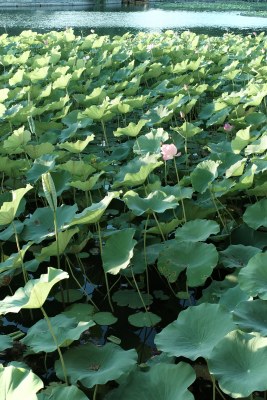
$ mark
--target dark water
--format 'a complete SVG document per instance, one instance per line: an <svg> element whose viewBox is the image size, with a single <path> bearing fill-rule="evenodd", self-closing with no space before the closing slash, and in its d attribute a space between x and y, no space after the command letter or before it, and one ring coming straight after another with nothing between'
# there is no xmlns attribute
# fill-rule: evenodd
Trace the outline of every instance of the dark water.
<svg viewBox="0 0 267 400"><path fill-rule="evenodd" d="M180 31L188 29L197 33L205 33L213 35L220 35L228 31L236 33L249 33L263 31L267 32L267 18L242 16L239 12L215 12L173 11L163 10L152 5L136 6L123 6L119 5L85 8L76 8L60 10L58 9L40 8L32 9L27 8L23 9L13 9L0 11L0 34L7 32L10 36L18 34L22 31L28 29L39 32L46 32L52 30L62 30L68 27L73 27L76 34L88 34L92 28L97 34L119 35L128 32L137 33L138 31L159 32L169 29Z"/></svg>

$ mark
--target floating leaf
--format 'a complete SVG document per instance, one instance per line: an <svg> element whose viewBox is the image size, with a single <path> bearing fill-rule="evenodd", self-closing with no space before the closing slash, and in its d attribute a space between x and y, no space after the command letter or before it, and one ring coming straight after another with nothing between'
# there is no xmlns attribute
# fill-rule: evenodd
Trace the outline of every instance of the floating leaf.
<svg viewBox="0 0 267 400"><path fill-rule="evenodd" d="M23 288L19 288L14 294L13 296L8 296L4 298L1 302L0 307L0 315L10 312L16 313L20 311L21 309L38 308L42 307L52 287L57 283L63 279L68 278L68 274L62 270L48 267L48 274L42 274L39 279L33 279L29 280Z"/></svg>
<svg viewBox="0 0 267 400"><path fill-rule="evenodd" d="M109 326L117 322L118 318L113 315L112 313L108 312L96 312L92 317L95 323L99 325Z"/></svg>
<svg viewBox="0 0 267 400"><path fill-rule="evenodd" d="M144 293L141 292L142 300L141 300L139 295L138 292L132 289L122 289L124 290L119 290L114 293L112 297L112 300L120 306L127 306L134 309L137 308L142 308L144 304L147 306L152 304L153 300L153 298L150 294Z"/></svg>
<svg viewBox="0 0 267 400"><path fill-rule="evenodd" d="M231 332L215 346L208 360L208 365L210 373L218 380L219 385L223 392L234 398L241 398L249 396L253 391L265 391L267 387L266 377L264 372L267 367L267 338L246 334L238 331Z"/></svg>
<svg viewBox="0 0 267 400"><path fill-rule="evenodd" d="M112 343L108 343L103 346L96 346L90 343L74 348L72 348L64 353L64 361L69 379L71 383L75 383L79 381L86 387L90 388L98 384L103 385L109 381L119 379L119 377L133 369L137 362L137 355L136 351L132 349L127 351ZM61 363L56 361L55 366L56 374L60 379L64 379Z"/></svg>
<svg viewBox="0 0 267 400"><path fill-rule="evenodd" d="M165 327L160 333L156 335L155 342L159 350L163 351L171 356L179 357L181 356L186 357L194 361L195 360L200 357L209 358L213 347L228 333L234 329L234 325L231 314L218 304L212 304L204 303L197 306L193 306L189 307L185 310L180 312L177 320Z"/></svg>
<svg viewBox="0 0 267 400"><path fill-rule="evenodd" d="M128 317L128 320L130 324L136 327L152 327L159 323L161 320L161 318L157 315L151 312L138 312L135 314L133 314Z"/></svg>

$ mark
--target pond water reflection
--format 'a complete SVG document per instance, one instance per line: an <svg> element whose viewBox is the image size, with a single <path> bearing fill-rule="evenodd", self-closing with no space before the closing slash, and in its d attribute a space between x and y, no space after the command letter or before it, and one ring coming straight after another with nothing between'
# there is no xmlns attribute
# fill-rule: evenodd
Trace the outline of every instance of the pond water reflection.
<svg viewBox="0 0 267 400"><path fill-rule="evenodd" d="M0 11L0 33L6 32L11 35L18 34L23 30L30 29L40 32L45 32L51 30L61 30L67 27L73 27L76 33L82 33L87 34L91 29L95 29L99 34L122 34L128 31L132 32L143 31L160 31L168 29L181 30L189 29L198 33L203 32L220 35L228 30L247 33L254 31L267 31L267 18L242 16L237 12L216 12L170 11L145 5L146 6L118 6L94 7L82 9L77 8L71 9L60 10L44 8L32 9L13 9Z"/></svg>

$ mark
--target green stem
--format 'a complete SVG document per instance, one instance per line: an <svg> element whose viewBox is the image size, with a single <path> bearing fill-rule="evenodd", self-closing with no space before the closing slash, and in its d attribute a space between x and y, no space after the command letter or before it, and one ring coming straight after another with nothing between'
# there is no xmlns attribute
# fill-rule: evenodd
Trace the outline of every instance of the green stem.
<svg viewBox="0 0 267 400"><path fill-rule="evenodd" d="M148 311L147 309L141 293L136 280L134 274L132 267L130 267L131 269L132 277L137 291L141 301L145 310L145 312L149 312Z"/></svg>
<svg viewBox="0 0 267 400"><path fill-rule="evenodd" d="M108 302L113 313L114 311L113 305L111 300L109 284L107 274L104 270L104 272L105 282L107 290ZM100 225L98 221L97 225L98 229L98 234L99 240L100 252L102 258L103 248L102 239L101 234Z"/></svg>
<svg viewBox="0 0 267 400"><path fill-rule="evenodd" d="M106 128L103 120L101 120L101 123L104 137L105 141L105 145L107 148L108 152L110 152L110 149L108 140L106 130Z"/></svg>
<svg viewBox="0 0 267 400"><path fill-rule="evenodd" d="M147 217L144 230L144 243L143 241L144 247L144 258L146 269L146 276L147 292L149 295L149 289L150 291L149 284L149 279L148 268L147 257L146 246L147 228L149 220L149 215L148 213Z"/></svg>
<svg viewBox="0 0 267 400"><path fill-rule="evenodd" d="M93 396L93 400L96 400L97 396L97 392L98 386L96 383L94 390Z"/></svg>
<svg viewBox="0 0 267 400"><path fill-rule="evenodd" d="M60 262L59 239L57 222L56 211L56 207L53 211L53 215L55 234L56 239L57 255L57 268L60 269L61 267ZM64 293L61 281L60 283L60 287L61 297L63 309L65 309L65 304Z"/></svg>
<svg viewBox="0 0 267 400"><path fill-rule="evenodd" d="M158 220L156 216L155 212L152 213L154 218L156 222L160 233L164 242L165 242L165 237L162 230Z"/></svg>
<svg viewBox="0 0 267 400"><path fill-rule="evenodd" d="M67 372L63 357L61 350L59 346L51 323L50 320L43 307L40 308L47 323L49 331L52 337L57 348L57 349L60 359L65 382L68 386L69 384L69 382L67 376Z"/></svg>
<svg viewBox="0 0 267 400"><path fill-rule="evenodd" d="M226 228L226 226L223 220L219 210L216 203L216 198L215 198L213 193L211 189L212 188L209 188L211 196L211 198L215 207L217 214L220 220L222 225L224 228L225 230Z"/></svg>
<svg viewBox="0 0 267 400"><path fill-rule="evenodd" d="M175 158L172 160L174 160L174 164L177 180L180 191L181 199L182 209L183 211L184 221L187 222L186 214L183 200L181 191L180 182L179 175L177 167L175 160Z"/></svg>
<svg viewBox="0 0 267 400"><path fill-rule="evenodd" d="M216 382L214 377L212 376L211 375L212 383L212 400L216 400Z"/></svg>
<svg viewBox="0 0 267 400"><path fill-rule="evenodd" d="M165 186L167 186L167 164L165 159L164 164L164 172Z"/></svg>

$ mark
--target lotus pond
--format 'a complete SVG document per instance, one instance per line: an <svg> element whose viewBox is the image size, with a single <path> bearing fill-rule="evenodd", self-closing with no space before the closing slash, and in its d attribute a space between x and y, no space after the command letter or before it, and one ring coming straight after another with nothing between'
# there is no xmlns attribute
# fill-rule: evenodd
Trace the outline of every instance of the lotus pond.
<svg viewBox="0 0 267 400"><path fill-rule="evenodd" d="M174 32L127 34L111 38L94 33L82 38L69 30L40 34L25 30L18 37L0 36L0 121L1 131L0 152L1 192L0 197L1 283L0 322L0 398L34 400L119 400L186 400L242 398L266 399L267 345L267 198L267 143L266 124L267 67L266 63L267 37L263 34L243 36L229 33L219 38L185 31L181 35Z"/></svg>

